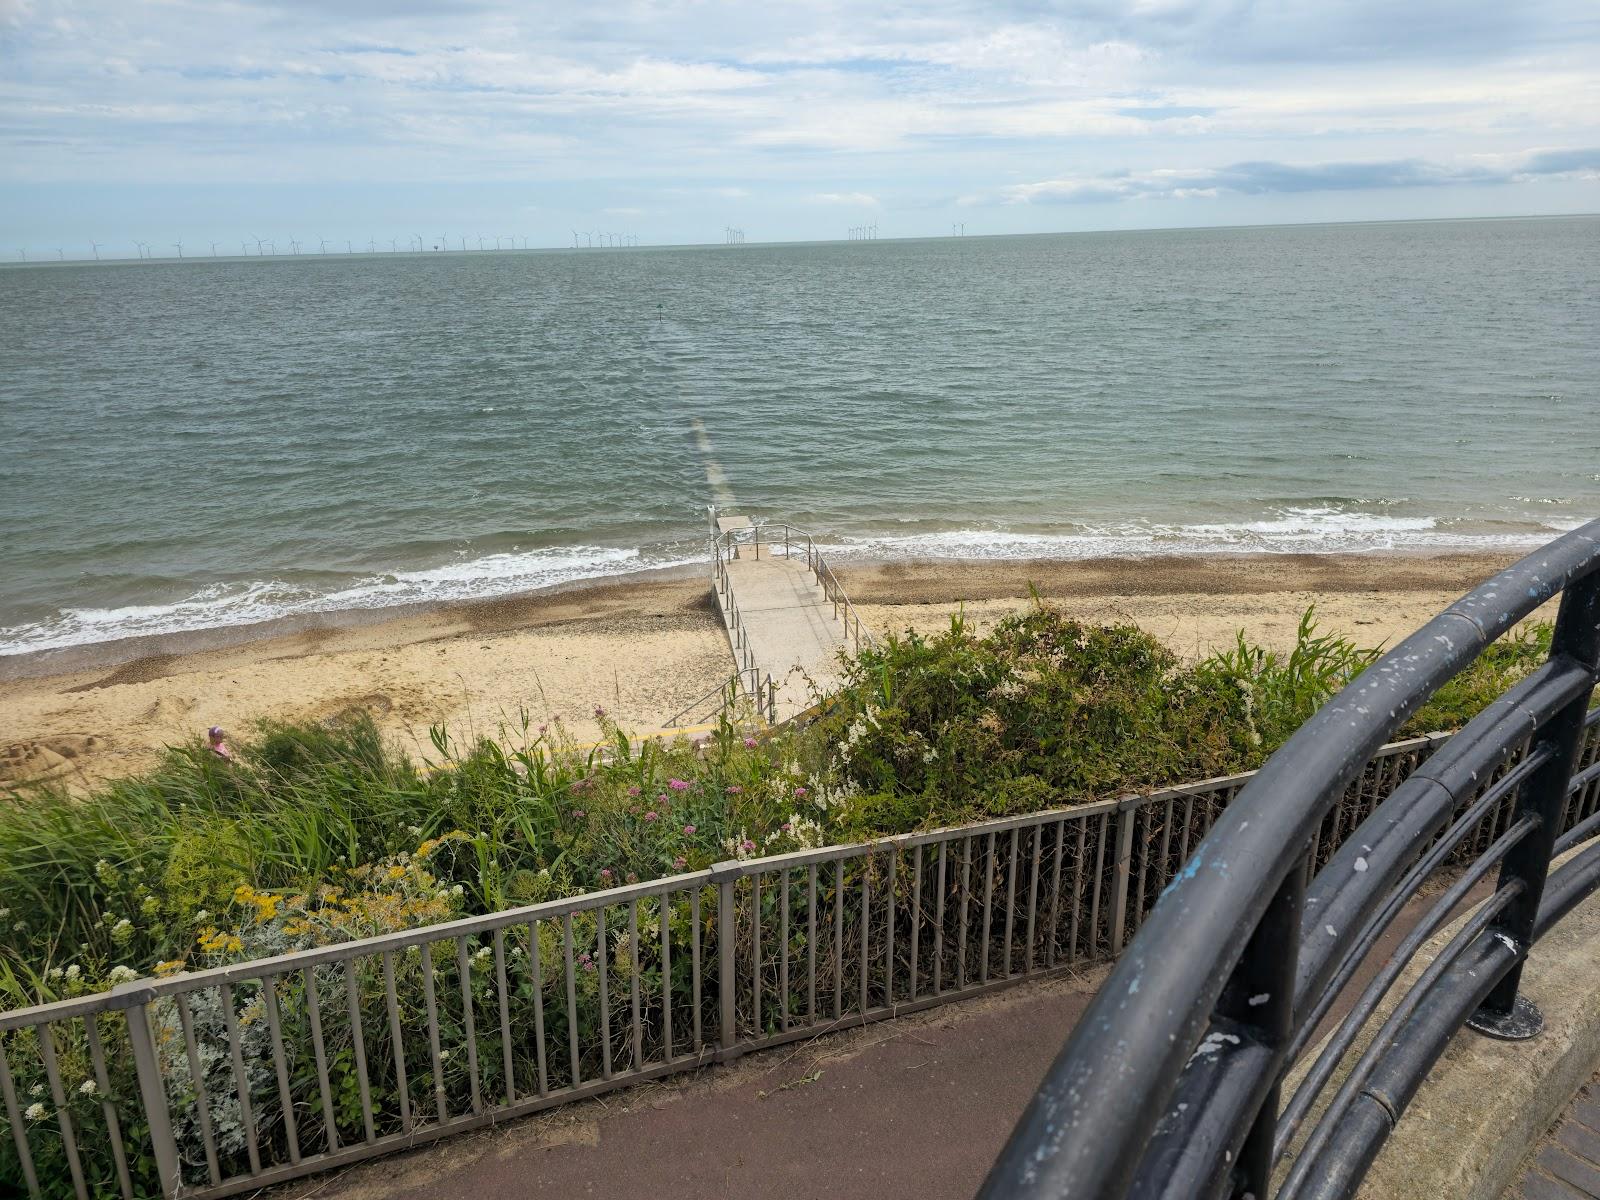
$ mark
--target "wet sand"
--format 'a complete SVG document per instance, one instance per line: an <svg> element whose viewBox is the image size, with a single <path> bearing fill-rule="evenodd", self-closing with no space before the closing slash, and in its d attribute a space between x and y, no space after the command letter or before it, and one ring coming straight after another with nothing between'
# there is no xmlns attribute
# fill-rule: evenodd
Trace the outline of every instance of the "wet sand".
<svg viewBox="0 0 1600 1200"><path fill-rule="evenodd" d="M301 622L162 637L0 660L0 784L48 777L80 785L149 767L164 746L196 736L212 723L240 731L260 718L324 718L354 706L370 710L386 732L421 755L432 723L445 723L455 734L495 733L502 724L558 722L579 742L598 734L597 705L630 731L649 732L729 678L734 663L705 578L676 572L505 598L386 613L334 614ZM866 623L879 632L939 629L959 609L980 629L1029 601L1030 589L1083 621L1133 621L1189 657L1231 642L1237 630L1272 647L1291 644L1300 614L1314 602L1321 625L1369 645L1394 642L1518 555L1504 554L1295 556L1257 555L1068 561L920 561L848 566L837 571Z"/></svg>

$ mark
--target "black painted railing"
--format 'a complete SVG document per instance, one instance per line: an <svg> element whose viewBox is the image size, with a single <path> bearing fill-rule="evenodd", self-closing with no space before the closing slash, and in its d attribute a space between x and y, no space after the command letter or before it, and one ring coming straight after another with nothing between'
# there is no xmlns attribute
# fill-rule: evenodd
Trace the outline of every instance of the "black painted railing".
<svg viewBox="0 0 1600 1200"><path fill-rule="evenodd" d="M1571 798L1592 788L1597 767L1574 771L1580 746L1598 714L1588 711L1600 664L1600 520L1549 544L1480 586L1377 661L1302 727L1239 794L1159 900L1051 1068L981 1189L980 1200L1234 1197L1331 1200L1351 1196L1431 1067L1464 1024L1497 1038L1528 1037L1539 1031L1540 1014L1518 991L1523 962L1542 934L1600 886L1600 813L1571 821ZM1490 705L1389 795L1327 861L1319 863L1312 839L1377 748L1486 646L1559 593L1560 605L1549 661ZM1452 880L1335 1027L1289 1097L1284 1080L1357 970L1421 885L1449 862ZM1494 876L1495 885L1392 1009L1380 1031L1350 1064L1346 1054L1412 957ZM1341 1063L1348 1071L1331 1098L1324 1096ZM1551 858L1582 846L1554 869Z"/></svg>

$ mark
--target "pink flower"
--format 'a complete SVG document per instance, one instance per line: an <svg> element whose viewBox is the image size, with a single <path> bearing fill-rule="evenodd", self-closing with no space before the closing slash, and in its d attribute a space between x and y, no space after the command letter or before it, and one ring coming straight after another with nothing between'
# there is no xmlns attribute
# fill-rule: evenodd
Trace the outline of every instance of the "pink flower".
<svg viewBox="0 0 1600 1200"><path fill-rule="evenodd" d="M786 834L792 833L792 825L786 821L781 827L781 831Z"/></svg>
<svg viewBox="0 0 1600 1200"><path fill-rule="evenodd" d="M633 872L629 872L626 877L626 882L630 884L636 883L638 882L638 878L637 874Z"/></svg>
<svg viewBox="0 0 1600 1200"><path fill-rule="evenodd" d="M687 836L692 836L696 831L696 826L692 824L687 824L683 826L683 833Z"/></svg>
<svg viewBox="0 0 1600 1200"><path fill-rule="evenodd" d="M741 842L741 849L745 852L750 852L756 849L756 844L748 838Z"/></svg>
<svg viewBox="0 0 1600 1200"><path fill-rule="evenodd" d="M608 868L600 870L599 875L602 880L610 880L612 876L612 871Z"/></svg>
<svg viewBox="0 0 1600 1200"><path fill-rule="evenodd" d="M581 809L577 809L572 812L575 819L583 819L586 815L586 810Z"/></svg>
<svg viewBox="0 0 1600 1200"><path fill-rule="evenodd" d="M736 795L741 794L743 789L738 785L728 785L725 790L728 795Z"/></svg>
<svg viewBox="0 0 1600 1200"><path fill-rule="evenodd" d="M548 724L541 724L538 728L537 733L541 737L548 731Z"/></svg>
<svg viewBox="0 0 1600 1200"><path fill-rule="evenodd" d="M674 791L685 791L689 789L690 785L688 782L674 778L668 780L667 786Z"/></svg>
<svg viewBox="0 0 1600 1200"><path fill-rule="evenodd" d="M680 855L673 860L673 865L675 869L682 870L687 866L687 859Z"/></svg>
<svg viewBox="0 0 1600 1200"><path fill-rule="evenodd" d="M743 743L745 748L753 750L757 747L758 743L754 737L745 737Z"/></svg>
<svg viewBox="0 0 1600 1200"><path fill-rule="evenodd" d="M656 811L652 810L643 813L644 821L653 822L657 820L659 815Z"/></svg>
<svg viewBox="0 0 1600 1200"><path fill-rule="evenodd" d="M602 706L596 705L594 709L594 715L596 720L602 720L607 716L606 711Z"/></svg>
<svg viewBox="0 0 1600 1200"><path fill-rule="evenodd" d="M803 798L808 795L808 789L803 786L798 786L794 788L793 794L797 798Z"/></svg>
<svg viewBox="0 0 1600 1200"><path fill-rule="evenodd" d="M627 794L631 797L638 797L641 793L641 789L637 786L630 786L627 790Z"/></svg>

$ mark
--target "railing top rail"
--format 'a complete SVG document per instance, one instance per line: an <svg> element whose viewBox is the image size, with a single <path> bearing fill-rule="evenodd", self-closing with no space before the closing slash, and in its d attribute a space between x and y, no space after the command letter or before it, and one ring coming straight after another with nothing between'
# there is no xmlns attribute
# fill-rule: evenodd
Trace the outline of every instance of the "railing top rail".
<svg viewBox="0 0 1600 1200"><path fill-rule="evenodd" d="M1523 558L1466 595L1379 659L1302 726L1244 787L1164 894L1075 1029L985 1183L982 1197L1123 1196L1168 1109L1168 1101L1238 964L1292 871L1298 869L1317 825L1366 761L1438 688L1476 658L1486 645L1576 582L1590 583L1600 570L1600 521L1594 521ZM1255 1053L1249 1071L1276 1070L1275 1050ZM1347 943L1358 931L1328 928L1329 938ZM1249 1090L1233 1093L1232 1104L1253 1103ZM1492 711L1479 720L1493 722L1508 717ZM1563 596L1563 616L1576 592Z"/></svg>

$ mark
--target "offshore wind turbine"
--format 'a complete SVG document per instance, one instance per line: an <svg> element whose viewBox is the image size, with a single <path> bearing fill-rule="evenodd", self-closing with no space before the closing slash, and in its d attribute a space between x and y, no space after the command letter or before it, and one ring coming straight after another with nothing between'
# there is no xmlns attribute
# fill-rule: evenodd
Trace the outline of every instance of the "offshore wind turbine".
<svg viewBox="0 0 1600 1200"><path fill-rule="evenodd" d="M218 256L217 248L218 242L217 244L214 240L211 244L213 258Z"/></svg>
<svg viewBox="0 0 1600 1200"><path fill-rule="evenodd" d="M101 247L100 243L91 242L92 252L95 260L99 262L99 256L98 251Z"/></svg>
<svg viewBox="0 0 1600 1200"><path fill-rule="evenodd" d="M319 252L324 255L327 253L326 246L326 239L319 238Z"/></svg>
<svg viewBox="0 0 1600 1200"><path fill-rule="evenodd" d="M26 263L27 261L26 248L17 248L22 262Z"/></svg>
<svg viewBox="0 0 1600 1200"><path fill-rule="evenodd" d="M178 258L183 259L183 244L180 242L176 242L172 244L176 249L178 253Z"/></svg>

